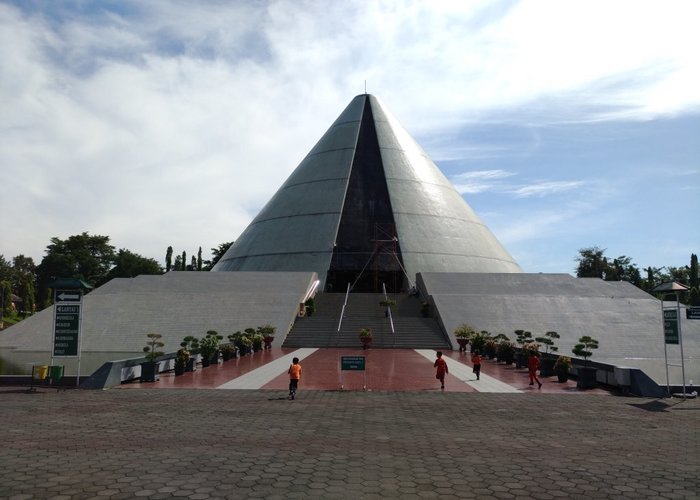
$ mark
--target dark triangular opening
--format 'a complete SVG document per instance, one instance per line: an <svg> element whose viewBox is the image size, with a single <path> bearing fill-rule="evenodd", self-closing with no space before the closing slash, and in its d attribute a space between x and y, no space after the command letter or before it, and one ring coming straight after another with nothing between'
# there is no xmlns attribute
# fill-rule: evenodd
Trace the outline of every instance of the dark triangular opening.
<svg viewBox="0 0 700 500"><path fill-rule="evenodd" d="M344 292L348 283L354 284L353 292L380 292L383 282L390 293L400 291L404 284L403 265L390 201L369 98L366 97L351 171L332 258L326 281L327 291Z"/></svg>

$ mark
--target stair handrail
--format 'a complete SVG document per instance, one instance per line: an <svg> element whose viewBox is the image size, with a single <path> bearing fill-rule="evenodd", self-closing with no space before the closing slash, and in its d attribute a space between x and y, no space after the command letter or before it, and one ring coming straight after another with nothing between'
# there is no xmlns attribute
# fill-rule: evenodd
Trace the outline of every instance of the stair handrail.
<svg viewBox="0 0 700 500"><path fill-rule="evenodd" d="M387 310L388 316L390 323L392 334L396 334L395 333L392 314L391 309L391 307L387 305ZM382 287L384 295L385 300L388 300L388 296L386 290L385 283L382 283Z"/></svg>
<svg viewBox="0 0 700 500"><path fill-rule="evenodd" d="M348 283L348 285L347 289L344 303L341 310L341 313L338 325L337 332L339 335L342 323L342 322L344 315L344 311L346 307L350 290L352 284Z"/></svg>

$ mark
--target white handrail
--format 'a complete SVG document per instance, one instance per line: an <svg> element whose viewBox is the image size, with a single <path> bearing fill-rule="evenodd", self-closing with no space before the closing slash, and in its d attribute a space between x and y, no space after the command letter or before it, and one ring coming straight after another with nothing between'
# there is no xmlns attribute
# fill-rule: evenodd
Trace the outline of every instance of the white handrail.
<svg viewBox="0 0 700 500"><path fill-rule="evenodd" d="M344 303L342 308L337 330L337 333L339 333L341 328L342 322L344 315L344 311L346 307L351 286L349 282L348 285L347 289Z"/></svg>
<svg viewBox="0 0 700 500"><path fill-rule="evenodd" d="M390 323L392 334L396 334L395 333L392 314L391 309L391 307L387 305L387 315L390 321ZM382 287L385 299L386 300L388 300L388 296L386 290L385 283L382 283Z"/></svg>

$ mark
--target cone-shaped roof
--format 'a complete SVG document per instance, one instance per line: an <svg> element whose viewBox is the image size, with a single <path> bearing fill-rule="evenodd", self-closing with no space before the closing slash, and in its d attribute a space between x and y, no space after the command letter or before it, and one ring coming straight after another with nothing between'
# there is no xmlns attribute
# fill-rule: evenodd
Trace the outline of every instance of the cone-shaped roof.
<svg viewBox="0 0 700 500"><path fill-rule="evenodd" d="M371 289L369 277L373 276L374 283L392 281L386 285L395 290L415 282L415 275L420 272L522 272L518 265L432 161L375 96L365 94L355 97L281 187L216 265L213 271L316 271L322 282L339 291L359 277L364 280L364 289Z"/></svg>

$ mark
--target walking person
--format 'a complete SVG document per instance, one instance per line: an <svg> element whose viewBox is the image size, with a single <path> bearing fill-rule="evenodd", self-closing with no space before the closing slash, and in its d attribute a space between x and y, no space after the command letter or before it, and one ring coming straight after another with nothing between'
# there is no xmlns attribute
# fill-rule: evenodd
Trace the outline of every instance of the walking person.
<svg viewBox="0 0 700 500"><path fill-rule="evenodd" d="M543 386L537 376L537 371L540 367L540 362L538 357L535 352L530 352L528 360L529 381L530 379L529 385L533 385L536 381L538 385L538 390Z"/></svg>
<svg viewBox="0 0 700 500"><path fill-rule="evenodd" d="M289 390L289 399L294 401L299 381L301 376L302 368L299 362L299 358L294 357L288 371L290 377Z"/></svg>
<svg viewBox="0 0 700 500"><path fill-rule="evenodd" d="M480 380L481 361L482 361L481 357L479 353L479 350L475 350L472 354L472 359L471 359L473 367L473 373L476 374L476 380Z"/></svg>
<svg viewBox="0 0 700 500"><path fill-rule="evenodd" d="M444 389L445 385L444 384L445 375L449 372L448 367L446 361L442 358L443 354L440 350L436 354L437 358L433 366L437 368L436 373L436 377L441 383L441 389Z"/></svg>

